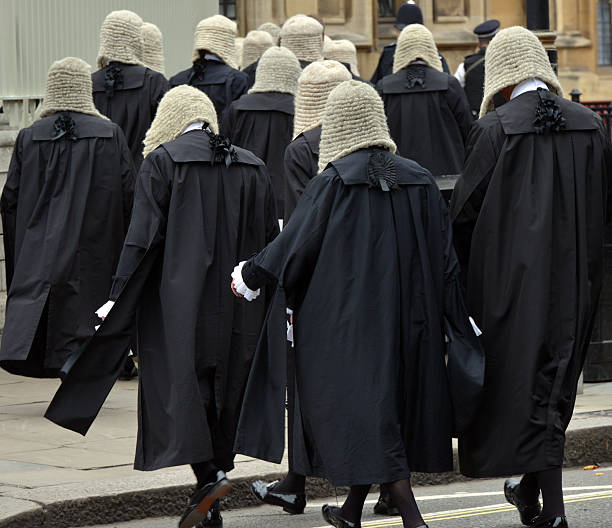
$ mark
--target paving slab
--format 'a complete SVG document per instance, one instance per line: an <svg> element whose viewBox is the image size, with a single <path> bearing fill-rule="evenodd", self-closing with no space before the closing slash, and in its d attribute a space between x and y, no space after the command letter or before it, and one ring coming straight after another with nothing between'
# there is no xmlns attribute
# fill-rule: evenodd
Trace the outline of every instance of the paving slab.
<svg viewBox="0 0 612 528"><path fill-rule="evenodd" d="M137 427L137 381L117 382L87 437L63 429L44 419L43 413L60 383L56 380L37 380L14 376L0 370L0 528L24 527L44 524L45 528L54 528L123 521L153 516L179 515L195 479L189 467L168 468L153 472L138 472L132 469ZM612 460L612 383L585 384L585 393L577 398L575 414L568 435L565 464L574 466ZM240 455L236 458L236 469L230 474L236 488L226 503L231 507L242 507L255 504L249 490L249 483L256 478L275 478L287 470L286 456L279 466ZM456 473L438 475L415 475L415 481L424 484L437 484L465 479ZM309 479L309 496L314 497L329 496L335 489L321 479Z"/></svg>

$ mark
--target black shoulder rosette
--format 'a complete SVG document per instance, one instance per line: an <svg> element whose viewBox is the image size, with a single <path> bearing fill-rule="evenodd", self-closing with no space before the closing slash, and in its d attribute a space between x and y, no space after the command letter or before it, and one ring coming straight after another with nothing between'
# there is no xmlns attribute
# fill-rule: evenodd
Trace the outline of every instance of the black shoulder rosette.
<svg viewBox="0 0 612 528"><path fill-rule="evenodd" d="M424 88L426 87L425 74L425 66L421 64L415 64L406 68L406 72L407 88L412 89L417 87Z"/></svg>
<svg viewBox="0 0 612 528"><path fill-rule="evenodd" d="M122 88L123 84L123 72L120 66L115 63L110 63L105 70L105 92L108 98L112 98L114 95L116 89Z"/></svg>
<svg viewBox="0 0 612 528"><path fill-rule="evenodd" d="M536 109L536 113L534 123L534 127L536 134L540 135L545 133L554 132L558 132L566 127L566 120L559 105L554 99L548 90L538 88L537 92L540 100Z"/></svg>
<svg viewBox="0 0 612 528"><path fill-rule="evenodd" d="M230 166L232 162L238 162L238 156L237 152L229 139L205 129L203 129L209 138L209 142L212 152L211 164L212 166L215 162L220 163L224 162L227 168Z"/></svg>
<svg viewBox="0 0 612 528"><path fill-rule="evenodd" d="M192 66L192 72L188 81L190 84L193 79L201 79L204 77L207 66L207 61L202 57L201 57L195 61Z"/></svg>
<svg viewBox="0 0 612 528"><path fill-rule="evenodd" d="M63 138L73 141L77 140L75 125L74 120L67 114L62 114L54 120L54 130L55 134L52 139L53 141Z"/></svg>
<svg viewBox="0 0 612 528"><path fill-rule="evenodd" d="M389 153L385 151L377 149L370 153L368 161L368 173L369 187L380 187L383 191L387 192L398 187L396 169L395 163Z"/></svg>

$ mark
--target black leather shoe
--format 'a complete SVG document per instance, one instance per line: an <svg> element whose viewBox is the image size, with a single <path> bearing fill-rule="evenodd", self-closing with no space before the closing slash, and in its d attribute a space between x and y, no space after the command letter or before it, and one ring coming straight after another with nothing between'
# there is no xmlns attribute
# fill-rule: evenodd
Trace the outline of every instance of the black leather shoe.
<svg viewBox="0 0 612 528"><path fill-rule="evenodd" d="M537 518L535 522L532 526L535 528L569 528L568 523L566 517L557 517L543 521L539 521Z"/></svg>
<svg viewBox="0 0 612 528"><path fill-rule="evenodd" d="M396 516L399 515L399 512L396 506L395 506L389 493L385 493L381 492L377 502L374 507L374 513L380 515Z"/></svg>
<svg viewBox="0 0 612 528"><path fill-rule="evenodd" d="M345 519L341 516L341 508L325 504L322 508L322 514L325 521L329 524L337 528L361 528L361 523L354 523L349 521Z"/></svg>
<svg viewBox="0 0 612 528"><path fill-rule="evenodd" d="M206 519L199 524L197 528L223 528L223 521L222 517L220 513L220 509L219 500L216 500L211 507L209 511L206 516Z"/></svg>
<svg viewBox="0 0 612 528"><path fill-rule="evenodd" d="M268 483L258 480L251 484L251 488L256 497L268 504L282 507L285 512L292 514L303 514L306 504L306 500L305 493L297 493L295 494L275 491L275 485L279 482Z"/></svg>
<svg viewBox="0 0 612 528"><path fill-rule="evenodd" d="M213 504L218 499L222 498L231 490L231 486L223 471L218 471L215 482L210 482L196 489L191 498L190 503L183 515L179 523L179 528L191 528L204 521L207 520L207 515Z"/></svg>
<svg viewBox="0 0 612 528"><path fill-rule="evenodd" d="M539 500L535 504L529 505L525 504L520 497L519 489L520 481L517 479L507 479L504 486L504 493L507 501L518 509L522 524L526 526L532 526L541 512L541 507Z"/></svg>

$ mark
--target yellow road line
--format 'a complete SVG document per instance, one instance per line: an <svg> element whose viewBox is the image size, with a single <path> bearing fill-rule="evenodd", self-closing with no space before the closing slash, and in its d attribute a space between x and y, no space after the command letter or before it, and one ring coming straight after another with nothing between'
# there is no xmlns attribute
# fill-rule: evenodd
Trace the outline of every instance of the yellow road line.
<svg viewBox="0 0 612 528"><path fill-rule="evenodd" d="M449 520L480 516L506 512L515 510L515 507L511 505L494 505L474 508L461 511L442 513L425 514L423 517L426 522ZM612 492L605 492L601 493L587 494L579 496L570 496L565 499L565 503L573 503L591 501L612 498ZM402 527L402 521L398 517L381 521L373 521L362 523L362 528L379 528Z"/></svg>

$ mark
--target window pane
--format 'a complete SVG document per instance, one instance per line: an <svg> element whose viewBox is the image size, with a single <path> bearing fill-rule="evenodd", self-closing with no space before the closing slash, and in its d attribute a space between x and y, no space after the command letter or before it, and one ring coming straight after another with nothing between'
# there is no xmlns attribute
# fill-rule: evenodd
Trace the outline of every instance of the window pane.
<svg viewBox="0 0 612 528"><path fill-rule="evenodd" d="M608 0L599 0L598 5L597 19L598 27L598 65L612 65L612 51L611 28L610 5Z"/></svg>
<svg viewBox="0 0 612 528"><path fill-rule="evenodd" d="M378 0L378 16L382 18L389 17L394 18L395 16L394 8L394 4L393 0Z"/></svg>
<svg viewBox="0 0 612 528"><path fill-rule="evenodd" d="M219 12L225 16L231 19L236 19L236 0L219 0Z"/></svg>

